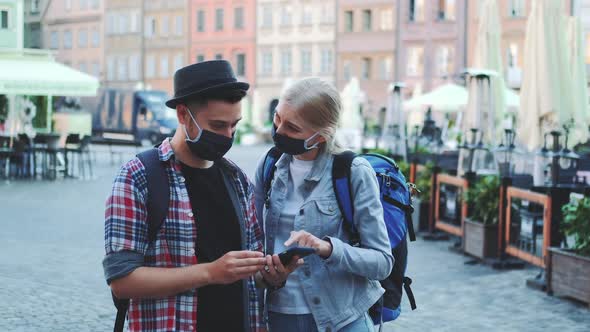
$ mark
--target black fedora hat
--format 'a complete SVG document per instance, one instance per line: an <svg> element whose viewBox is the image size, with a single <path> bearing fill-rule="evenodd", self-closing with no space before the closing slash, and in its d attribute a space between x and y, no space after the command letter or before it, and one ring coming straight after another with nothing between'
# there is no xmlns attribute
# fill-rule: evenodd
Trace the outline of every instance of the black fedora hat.
<svg viewBox="0 0 590 332"><path fill-rule="evenodd" d="M238 82L230 63L224 60L213 60L190 65L182 68L176 71L174 77L174 97L166 102L166 105L171 108L175 108L179 104L190 98L219 90L240 90L247 91L249 88L249 84L244 82Z"/></svg>

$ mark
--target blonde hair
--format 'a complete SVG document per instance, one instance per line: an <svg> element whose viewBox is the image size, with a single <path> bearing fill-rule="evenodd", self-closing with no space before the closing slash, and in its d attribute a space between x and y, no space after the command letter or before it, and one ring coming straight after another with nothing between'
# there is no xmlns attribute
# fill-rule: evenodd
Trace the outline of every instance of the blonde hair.
<svg viewBox="0 0 590 332"><path fill-rule="evenodd" d="M340 94L333 85L319 78L313 77L308 77L300 80L288 87L281 95L281 102L287 104L295 109L299 115L313 130L326 139L325 151L329 153L337 153L340 149L335 139L336 133L339 123L341 108Z"/></svg>

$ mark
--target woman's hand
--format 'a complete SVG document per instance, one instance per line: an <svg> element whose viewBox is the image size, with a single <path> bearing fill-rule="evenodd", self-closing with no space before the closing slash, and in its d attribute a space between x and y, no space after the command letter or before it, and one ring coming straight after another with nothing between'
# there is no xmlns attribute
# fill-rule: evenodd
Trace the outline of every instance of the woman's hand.
<svg viewBox="0 0 590 332"><path fill-rule="evenodd" d="M277 254L273 255L266 255L266 264L263 269L260 270L262 276L267 283L273 286L278 287L284 284L290 274L303 264L303 259L299 259L296 255L292 260L289 265L285 266L282 264Z"/></svg>
<svg viewBox="0 0 590 332"><path fill-rule="evenodd" d="M328 258L332 252L332 244L328 241L322 240L307 232L302 230L303 231L295 231L291 232L290 238L285 242L285 246L288 247L295 243L302 247L308 247L316 249L319 256L324 259Z"/></svg>

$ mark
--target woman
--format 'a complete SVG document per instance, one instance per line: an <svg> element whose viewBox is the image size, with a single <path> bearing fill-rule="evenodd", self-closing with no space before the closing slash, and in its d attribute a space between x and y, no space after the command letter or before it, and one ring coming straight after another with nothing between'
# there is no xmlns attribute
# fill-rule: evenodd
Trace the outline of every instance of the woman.
<svg viewBox="0 0 590 332"><path fill-rule="evenodd" d="M256 174L256 207L259 220L263 220L266 253L279 253L293 245L316 248L317 255L307 256L303 262L295 260L285 268L276 255L267 256L267 265L261 274L268 289L265 307L268 313L270 331L288 332L293 331L375 331L367 310L379 300L384 291L378 281L387 277L393 266L393 257L390 250L375 173L367 161L356 157L351 167L351 187L354 205L354 223L360 237L360 247L354 247L349 244L350 236L343 226L343 219L333 190L331 172L334 155L340 152L334 140L341 110L339 93L332 85L316 78L306 78L295 83L282 94L273 121L273 141L283 154L277 162L270 190L266 193L263 176L264 157L258 166Z"/></svg>

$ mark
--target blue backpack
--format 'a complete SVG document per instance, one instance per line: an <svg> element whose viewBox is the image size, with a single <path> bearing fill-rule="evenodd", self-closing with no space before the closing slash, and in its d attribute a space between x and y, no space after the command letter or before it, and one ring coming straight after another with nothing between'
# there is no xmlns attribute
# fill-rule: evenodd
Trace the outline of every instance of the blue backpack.
<svg viewBox="0 0 590 332"><path fill-rule="evenodd" d="M384 215L386 225L392 253L395 259L393 270L389 276L380 282L385 291L382 299L368 311L375 325L397 319L401 313L401 300L403 289L407 294L412 310L416 310L416 303L410 286L413 281L405 275L407 264L407 244L406 237L409 232L410 241L416 241L411 217L413 210L411 203L411 193L404 177L399 168L393 160L378 154L363 154L358 156L364 158L369 162L376 173L379 184ZM350 244L354 246L360 246L360 237L353 223L354 209L350 178L352 161L357 155L349 150L335 156L332 172L333 188L343 217L345 230L349 232L351 240ZM267 202L270 196L270 188L277 162L282 155L281 151L274 147L267 154L263 167L263 181Z"/></svg>

